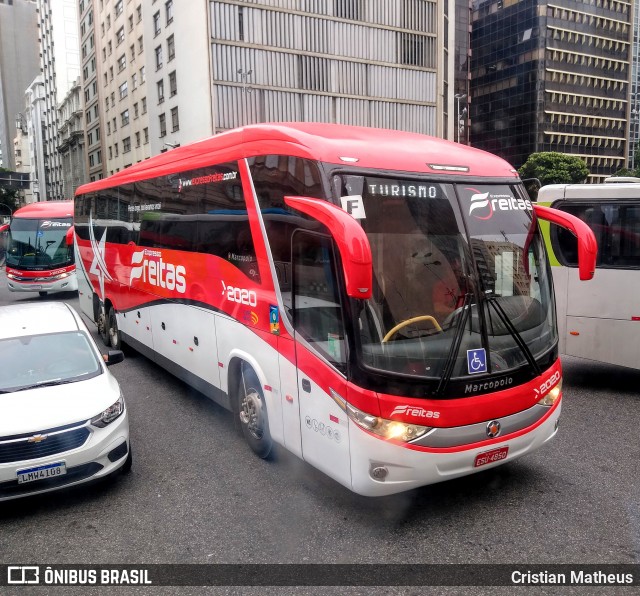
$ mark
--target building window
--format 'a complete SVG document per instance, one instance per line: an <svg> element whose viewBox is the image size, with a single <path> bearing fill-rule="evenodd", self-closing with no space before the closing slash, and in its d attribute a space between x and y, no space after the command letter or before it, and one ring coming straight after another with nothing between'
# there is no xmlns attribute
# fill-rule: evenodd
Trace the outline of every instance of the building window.
<svg viewBox="0 0 640 596"><path fill-rule="evenodd" d="M111 55L112 53L112 43L110 40L107 45L108 49L108 54Z"/></svg>
<svg viewBox="0 0 640 596"><path fill-rule="evenodd" d="M175 56L175 47L174 36L173 34L167 38L167 42L168 60L171 61Z"/></svg>
<svg viewBox="0 0 640 596"><path fill-rule="evenodd" d="M90 167L93 167L95 165L95 161L94 156L95 155L91 154L89 156L89 163Z"/></svg>
<svg viewBox="0 0 640 596"><path fill-rule="evenodd" d="M145 68L143 65L140 70L140 80L141 84L145 82L146 79L145 74Z"/></svg>
<svg viewBox="0 0 640 596"><path fill-rule="evenodd" d="M126 153L131 151L131 141L130 137L127 137L123 139L123 153Z"/></svg>
<svg viewBox="0 0 640 596"><path fill-rule="evenodd" d="M121 113L121 126L124 126L129 124L129 109L125 110Z"/></svg>
<svg viewBox="0 0 640 596"><path fill-rule="evenodd" d="M136 143L136 147L140 147L141 143L141 137L140 132L136 132L135 135Z"/></svg>
<svg viewBox="0 0 640 596"><path fill-rule="evenodd" d="M162 67L163 63L162 50L162 46L159 46L155 48L155 54L156 70L158 70Z"/></svg>
<svg viewBox="0 0 640 596"><path fill-rule="evenodd" d="M144 142L144 144L148 144L149 142L149 134L148 129L146 126L143 130Z"/></svg>
<svg viewBox="0 0 640 596"><path fill-rule="evenodd" d="M112 92L111 95L111 107L115 107L115 92Z"/></svg>
<svg viewBox="0 0 640 596"><path fill-rule="evenodd" d="M158 10L153 16L153 21L154 37L159 35L161 31L160 22L160 13Z"/></svg>
<svg viewBox="0 0 640 596"><path fill-rule="evenodd" d="M127 81L124 81L119 87L119 92L120 100L124 99L128 94L128 85Z"/></svg>
<svg viewBox="0 0 640 596"><path fill-rule="evenodd" d="M166 136L166 118L164 113L159 115L159 120L160 136L161 138L165 136Z"/></svg>
<svg viewBox="0 0 640 596"><path fill-rule="evenodd" d="M118 0L114 7L116 19L123 11L123 0Z"/></svg>
<svg viewBox="0 0 640 596"><path fill-rule="evenodd" d="M147 101L145 96L141 101L142 103L141 109L141 113L144 114L147 112Z"/></svg>
<svg viewBox="0 0 640 596"><path fill-rule="evenodd" d="M107 134L110 135L111 133L111 125L110 121L107 121Z"/></svg>
<svg viewBox="0 0 640 596"><path fill-rule="evenodd" d="M165 5L166 13L166 24L169 25L173 20L173 0L168 0Z"/></svg>
<svg viewBox="0 0 640 596"><path fill-rule="evenodd" d="M170 97L172 97L177 94L177 84L176 71L172 71L169 75L169 77Z"/></svg>
<svg viewBox="0 0 640 596"><path fill-rule="evenodd" d="M144 47L143 40L143 36L140 36L138 39L138 54L141 54L143 51Z"/></svg>
<svg viewBox="0 0 640 596"><path fill-rule="evenodd" d="M134 89L134 91L137 87L137 73L134 73L132 76L132 89Z"/></svg>
<svg viewBox="0 0 640 596"><path fill-rule="evenodd" d="M137 101L133 106L134 110L134 119L137 119L139 116L139 109Z"/></svg>
<svg viewBox="0 0 640 596"><path fill-rule="evenodd" d="M158 103L161 104L164 100L164 84L163 80L161 80L157 82Z"/></svg>
<svg viewBox="0 0 640 596"><path fill-rule="evenodd" d="M117 62L118 66L118 72L120 72L126 68L126 58L125 54L124 54L119 57Z"/></svg>
<svg viewBox="0 0 640 596"><path fill-rule="evenodd" d="M109 146L108 151L109 155L109 159L112 159L113 157L113 151L112 146Z"/></svg>
<svg viewBox="0 0 640 596"><path fill-rule="evenodd" d="M131 59L130 57L131 62L135 61L135 44L132 44L130 47L130 53Z"/></svg>
<svg viewBox="0 0 640 596"><path fill-rule="evenodd" d="M133 30L134 24L133 14L132 16L131 14L128 18L129 25L129 29L130 31Z"/></svg>
<svg viewBox="0 0 640 596"><path fill-rule="evenodd" d="M118 157L119 153L119 147L117 141L114 145L114 151L115 157Z"/></svg>
<svg viewBox="0 0 640 596"><path fill-rule="evenodd" d="M137 22L140 22L142 19L142 6L140 5L139 4L136 8Z"/></svg>
<svg viewBox="0 0 640 596"><path fill-rule="evenodd" d="M116 41L117 41L116 45L120 45L124 40L125 39L124 26L117 31L116 36Z"/></svg>
<svg viewBox="0 0 640 596"><path fill-rule="evenodd" d="M179 130L179 124L178 107L175 107L171 109L172 132L175 132Z"/></svg>
<svg viewBox="0 0 640 596"><path fill-rule="evenodd" d="M114 132L115 133L117 129L117 124L115 116L112 121L113 126L113 130Z"/></svg>

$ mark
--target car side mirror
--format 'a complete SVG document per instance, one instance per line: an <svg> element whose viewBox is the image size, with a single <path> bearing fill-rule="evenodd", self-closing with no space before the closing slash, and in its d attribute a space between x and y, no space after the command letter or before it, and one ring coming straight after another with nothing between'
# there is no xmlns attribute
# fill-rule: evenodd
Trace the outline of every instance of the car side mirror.
<svg viewBox="0 0 640 596"><path fill-rule="evenodd" d="M108 353L103 355L103 359L108 367L109 366L122 362L124 359L124 354L122 350L109 350Z"/></svg>

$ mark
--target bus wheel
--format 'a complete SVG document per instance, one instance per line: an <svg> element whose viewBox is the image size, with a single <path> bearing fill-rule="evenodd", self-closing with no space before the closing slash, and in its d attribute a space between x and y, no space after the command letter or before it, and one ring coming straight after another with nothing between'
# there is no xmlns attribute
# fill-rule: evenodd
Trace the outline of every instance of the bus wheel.
<svg viewBox="0 0 640 596"><path fill-rule="evenodd" d="M49 292L44 291L40 291L39 294L40 297L46 297L48 293Z"/></svg>
<svg viewBox="0 0 640 596"><path fill-rule="evenodd" d="M98 331L103 342L105 346L110 346L110 336L108 326L108 318L101 312L98 317L97 322Z"/></svg>
<svg viewBox="0 0 640 596"><path fill-rule="evenodd" d="M106 322L106 326L108 338L107 344L113 349L118 350L122 349L120 335L117 324L117 319L115 311L112 306L110 307Z"/></svg>
<svg viewBox="0 0 640 596"><path fill-rule="evenodd" d="M269 431L265 400L256 373L249 367L244 365L238 388L237 395L242 432L251 449L261 458L268 458L272 448L272 442Z"/></svg>

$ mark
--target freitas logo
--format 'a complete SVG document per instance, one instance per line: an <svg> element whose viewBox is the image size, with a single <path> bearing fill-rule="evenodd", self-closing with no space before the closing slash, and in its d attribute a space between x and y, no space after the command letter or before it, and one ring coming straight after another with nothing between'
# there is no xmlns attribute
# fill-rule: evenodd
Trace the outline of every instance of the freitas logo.
<svg viewBox="0 0 640 596"><path fill-rule="evenodd" d="M145 282L157 287L165 288L172 291L175 290L180 293L186 293L186 270L184 266L164 262L161 257L157 260L151 260L144 258L147 254L145 250L133 254L131 263L132 265L129 285L131 286L134 279L141 279Z"/></svg>
<svg viewBox="0 0 640 596"><path fill-rule="evenodd" d="M470 199L469 215L481 220L488 220L493 216L496 211L529 211L533 210L531 202L527 199L516 198L508 194L497 194L493 195L488 192L482 193L473 188L467 188L466 190L473 192Z"/></svg>

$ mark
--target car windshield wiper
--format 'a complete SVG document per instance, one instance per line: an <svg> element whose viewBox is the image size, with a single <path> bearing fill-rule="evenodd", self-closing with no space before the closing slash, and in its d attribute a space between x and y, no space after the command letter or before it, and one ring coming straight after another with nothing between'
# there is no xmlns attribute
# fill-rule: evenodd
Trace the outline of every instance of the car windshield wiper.
<svg viewBox="0 0 640 596"><path fill-rule="evenodd" d="M488 305L492 307L524 355L526 359L535 372L535 376L539 376L542 372L536 360L520 334L517 330L500 304L497 296L493 295L491 291L485 291L485 298Z"/></svg>
<svg viewBox="0 0 640 596"><path fill-rule="evenodd" d="M436 395L441 396L444 392L451 378L459 350L466 324L471 312L470 298L474 295L468 291L464 296L464 298L460 313L455 324L455 333L447 358L444 370L436 391Z"/></svg>
<svg viewBox="0 0 640 596"><path fill-rule="evenodd" d="M15 389L14 391L21 391L50 386L54 386L59 385L71 383L76 381L77 379L73 378L67 379L58 378L47 381L39 382L34 384L21 387Z"/></svg>

